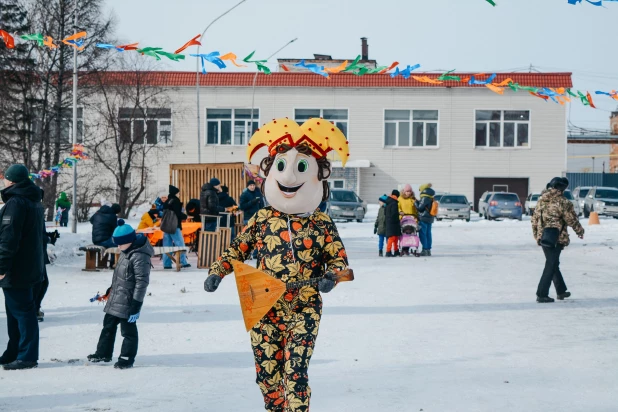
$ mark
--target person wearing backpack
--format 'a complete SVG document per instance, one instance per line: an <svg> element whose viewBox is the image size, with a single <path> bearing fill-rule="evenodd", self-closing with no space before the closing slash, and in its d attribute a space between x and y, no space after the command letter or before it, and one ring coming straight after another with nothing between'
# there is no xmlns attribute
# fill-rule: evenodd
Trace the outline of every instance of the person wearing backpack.
<svg viewBox="0 0 618 412"><path fill-rule="evenodd" d="M179 189L172 185L169 185L169 195L163 206L165 211L164 216L161 222L161 229L164 233L163 242L163 247L185 247L182 231L182 223L187 217L182 211L182 203L177 196ZM164 269L172 269L171 259L167 254L163 254L163 263ZM186 268L192 267L187 260L186 253L181 253L181 267ZM171 226L176 226L175 232Z"/></svg>
<svg viewBox="0 0 618 412"><path fill-rule="evenodd" d="M420 239L423 249L420 256L431 256L432 242L432 225L434 222L436 214L437 216L438 202L434 201L435 192L432 188L432 183L426 183L428 184L421 185L419 189L421 190L420 200L415 202L416 207L419 214Z"/></svg>

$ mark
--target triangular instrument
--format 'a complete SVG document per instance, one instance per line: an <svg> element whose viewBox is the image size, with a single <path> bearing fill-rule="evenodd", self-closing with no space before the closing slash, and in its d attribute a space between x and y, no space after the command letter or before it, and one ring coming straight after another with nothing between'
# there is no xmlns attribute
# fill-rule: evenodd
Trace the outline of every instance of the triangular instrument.
<svg viewBox="0 0 618 412"><path fill-rule="evenodd" d="M245 325L247 331L253 328L259 320L263 318L273 306L278 299L282 296L286 289L285 283L251 266L238 261L232 261L235 275L239 298Z"/></svg>

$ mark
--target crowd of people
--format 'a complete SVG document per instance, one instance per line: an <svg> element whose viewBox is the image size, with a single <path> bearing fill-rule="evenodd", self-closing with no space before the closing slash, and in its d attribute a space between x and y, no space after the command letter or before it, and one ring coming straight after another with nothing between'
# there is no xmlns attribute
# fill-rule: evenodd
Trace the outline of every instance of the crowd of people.
<svg viewBox="0 0 618 412"><path fill-rule="evenodd" d="M419 239L422 249L418 256L430 257L432 248L432 225L437 214L437 204L434 200L435 194L431 182L420 186L420 197L417 198L410 184L405 185L402 192L396 189L389 195L384 194L378 199L379 205L378 214L374 226L374 234L378 234L378 256L383 257L409 256L414 253L413 248L418 247L418 242L414 242L414 237ZM413 238L411 242L404 241L409 236ZM386 253L383 252L386 243Z"/></svg>

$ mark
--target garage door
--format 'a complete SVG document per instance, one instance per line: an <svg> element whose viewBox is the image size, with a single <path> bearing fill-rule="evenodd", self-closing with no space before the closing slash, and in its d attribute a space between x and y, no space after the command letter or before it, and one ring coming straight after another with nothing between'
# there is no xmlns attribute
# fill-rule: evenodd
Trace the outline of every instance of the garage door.
<svg viewBox="0 0 618 412"><path fill-rule="evenodd" d="M517 193L523 205L529 193L529 178L475 178L474 189L474 198L475 210L478 211L478 203L481 196L485 191L508 192Z"/></svg>

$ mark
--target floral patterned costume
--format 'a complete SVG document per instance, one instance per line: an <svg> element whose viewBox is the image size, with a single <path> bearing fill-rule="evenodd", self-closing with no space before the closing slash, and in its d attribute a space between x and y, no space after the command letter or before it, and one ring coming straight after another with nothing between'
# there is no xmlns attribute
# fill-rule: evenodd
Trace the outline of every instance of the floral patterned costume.
<svg viewBox="0 0 618 412"><path fill-rule="evenodd" d="M244 231L235 239L230 247L210 268L210 273L223 277L232 271L231 260L246 261L256 247L258 251L258 268L270 275L285 282L295 282L323 276L326 272L334 272L348 268L347 255L336 228L329 216L317 210L313 213L300 216L284 214L270 207L259 210L250 220ZM266 411L308 411L311 391L308 382L308 367L314 348L322 312L322 299L316 287L306 286L299 289L288 290L275 304L268 314L249 331L256 364L257 382L264 396Z"/></svg>

